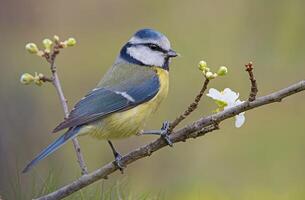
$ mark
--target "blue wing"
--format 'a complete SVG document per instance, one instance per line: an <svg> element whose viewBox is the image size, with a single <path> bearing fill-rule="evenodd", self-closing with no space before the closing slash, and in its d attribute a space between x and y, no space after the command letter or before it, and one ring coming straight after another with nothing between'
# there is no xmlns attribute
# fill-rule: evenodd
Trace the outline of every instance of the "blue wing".
<svg viewBox="0 0 305 200"><path fill-rule="evenodd" d="M131 78L114 85L103 87L97 88L93 90L88 94L80 101L75 105L68 118L57 126L52 132L57 132L63 129L68 128L74 127L89 123L96 120L100 119L112 113L120 111L127 110L136 106L151 99L158 93L160 85L159 79L155 73L153 73L146 77Z"/></svg>
<svg viewBox="0 0 305 200"><path fill-rule="evenodd" d="M76 107L71 112L68 118L54 129L54 132L67 128L69 128L67 132L61 136L52 143L39 154L24 168L23 173L27 172L37 163L55 151L68 141L77 135L81 126L106 116L112 113L129 109L134 107L153 98L158 93L160 85L159 79L155 73L147 73L140 77L135 76L120 82L117 84L109 84L104 87L97 88L93 90L74 106Z"/></svg>

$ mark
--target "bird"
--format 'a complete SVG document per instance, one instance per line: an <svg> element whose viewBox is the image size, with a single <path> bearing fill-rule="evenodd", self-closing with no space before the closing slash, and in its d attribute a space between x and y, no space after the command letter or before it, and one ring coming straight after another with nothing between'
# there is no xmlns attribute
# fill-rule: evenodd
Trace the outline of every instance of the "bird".
<svg viewBox="0 0 305 200"><path fill-rule="evenodd" d="M145 28L137 31L121 49L113 65L106 73L96 87L92 90L77 103L75 105L66 119L53 129L53 133L64 130L67 131L43 150L23 169L23 173L27 172L40 161L44 159L62 146L67 142L77 136L84 135L88 135L96 139L103 140L107 140L111 148L115 158L115 162L120 169L124 167L120 162L122 157L114 147L111 140L116 139L125 138L139 133L145 125L149 118L156 110L160 104L167 96L169 88L169 67L171 59L179 55L171 48L171 44L167 37L162 33L150 28ZM168 136L169 122L165 121L159 131L153 131L141 132L144 134L157 134L164 138L169 145L173 145Z"/></svg>

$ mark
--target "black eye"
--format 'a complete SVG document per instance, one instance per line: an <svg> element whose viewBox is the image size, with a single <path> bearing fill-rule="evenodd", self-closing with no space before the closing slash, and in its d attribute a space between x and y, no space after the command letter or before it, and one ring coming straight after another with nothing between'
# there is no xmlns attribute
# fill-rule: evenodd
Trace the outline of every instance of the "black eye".
<svg viewBox="0 0 305 200"><path fill-rule="evenodd" d="M153 50L159 50L161 48L157 46L158 45L152 44L148 44L148 47Z"/></svg>

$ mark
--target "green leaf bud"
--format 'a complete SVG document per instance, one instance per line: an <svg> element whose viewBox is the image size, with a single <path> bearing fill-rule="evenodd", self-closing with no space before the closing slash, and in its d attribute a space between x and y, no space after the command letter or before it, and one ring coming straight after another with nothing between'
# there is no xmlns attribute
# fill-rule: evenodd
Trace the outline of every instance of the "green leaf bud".
<svg viewBox="0 0 305 200"><path fill-rule="evenodd" d="M34 77L30 74L29 73L25 73L23 74L22 74L20 78L20 82L25 85L27 85L33 82L34 81Z"/></svg>
<svg viewBox="0 0 305 200"><path fill-rule="evenodd" d="M40 51L39 50L36 44L34 43L28 43L28 45L27 43L25 47L28 52L32 54L36 54Z"/></svg>
<svg viewBox="0 0 305 200"><path fill-rule="evenodd" d="M199 62L199 66L198 66L200 71L204 71L202 72L206 71L207 65L207 63L206 62L202 60L202 61Z"/></svg>
<svg viewBox="0 0 305 200"><path fill-rule="evenodd" d="M228 72L228 71L227 67L223 66L219 67L219 68L217 72L217 73L219 76L223 76L227 74Z"/></svg>
<svg viewBox="0 0 305 200"><path fill-rule="evenodd" d="M42 42L46 52L50 53L53 42L49 39L47 38L48 39L44 39L43 42Z"/></svg>
<svg viewBox="0 0 305 200"><path fill-rule="evenodd" d="M76 42L77 41L73 38L68 38L68 40L66 42L67 46L70 47L75 46Z"/></svg>

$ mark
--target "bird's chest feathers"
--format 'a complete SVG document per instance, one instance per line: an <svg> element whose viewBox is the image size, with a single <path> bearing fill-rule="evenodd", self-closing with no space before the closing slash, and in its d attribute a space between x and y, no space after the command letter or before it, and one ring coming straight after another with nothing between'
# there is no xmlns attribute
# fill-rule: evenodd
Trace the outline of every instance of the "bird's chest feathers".
<svg viewBox="0 0 305 200"><path fill-rule="evenodd" d="M159 92L150 100L142 104L128 110L112 114L108 117L104 118L100 124L102 128L100 134L96 135L99 138L116 138L127 137L135 134L142 129L150 115L154 113L157 109L162 101L164 100L168 93L169 83L168 71L164 70L160 68L154 68L154 69L158 76L160 84Z"/></svg>
<svg viewBox="0 0 305 200"><path fill-rule="evenodd" d="M147 102L139 106L140 108L139 112L145 111L140 107L149 107L152 113L153 112L154 112L162 101L165 99L168 93L169 86L169 82L168 71L164 70L160 68L155 67L154 70L155 70L157 74L159 79L160 85L159 91L154 98Z"/></svg>
<svg viewBox="0 0 305 200"><path fill-rule="evenodd" d="M169 87L169 78L168 71L160 68L155 68L156 72L158 75L160 83L160 87L159 91L155 97L153 98L159 103L167 96Z"/></svg>
<svg viewBox="0 0 305 200"><path fill-rule="evenodd" d="M159 68L155 68L156 73L157 73L159 78L160 84L159 92L150 100L129 110L122 112L113 114L113 117L117 123L118 124L122 125L126 124L126 128L128 129L127 125L128 126L135 127L139 129L143 126L150 115L156 111L160 104L166 97L168 93L169 84L168 80L168 71Z"/></svg>

